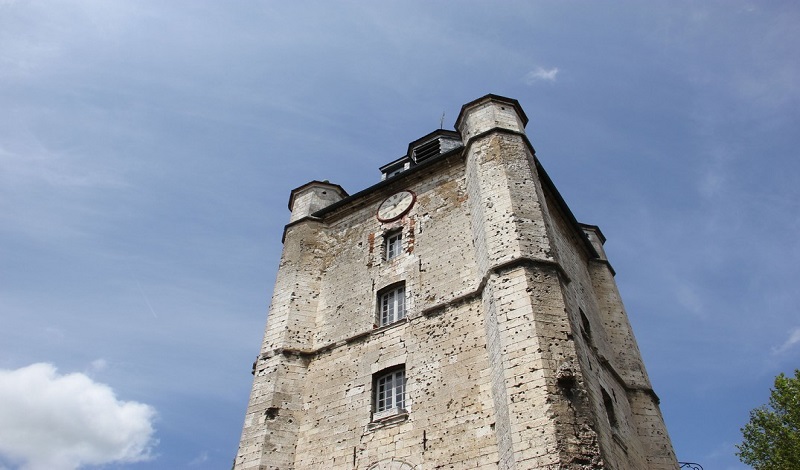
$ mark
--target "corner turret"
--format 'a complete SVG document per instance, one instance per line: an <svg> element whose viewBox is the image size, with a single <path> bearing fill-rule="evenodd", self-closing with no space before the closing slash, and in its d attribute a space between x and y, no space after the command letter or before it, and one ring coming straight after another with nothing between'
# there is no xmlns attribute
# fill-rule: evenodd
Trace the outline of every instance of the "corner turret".
<svg viewBox="0 0 800 470"><path fill-rule="evenodd" d="M463 106L456 121L456 127L465 143L474 137L494 129L503 129L524 134L528 119L517 100L492 94L488 94Z"/></svg>
<svg viewBox="0 0 800 470"><path fill-rule="evenodd" d="M291 212L290 223L309 216L315 212L343 199L349 195L341 186L324 181L312 181L291 191L288 205Z"/></svg>

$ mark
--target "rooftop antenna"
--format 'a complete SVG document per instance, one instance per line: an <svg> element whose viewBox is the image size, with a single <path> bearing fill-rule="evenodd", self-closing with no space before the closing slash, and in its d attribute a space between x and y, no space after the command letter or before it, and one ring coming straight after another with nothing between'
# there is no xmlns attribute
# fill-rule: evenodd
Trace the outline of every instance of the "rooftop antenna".
<svg viewBox="0 0 800 470"><path fill-rule="evenodd" d="M439 129L443 129L444 127L444 111L442 111L442 116L440 120L439 118Z"/></svg>

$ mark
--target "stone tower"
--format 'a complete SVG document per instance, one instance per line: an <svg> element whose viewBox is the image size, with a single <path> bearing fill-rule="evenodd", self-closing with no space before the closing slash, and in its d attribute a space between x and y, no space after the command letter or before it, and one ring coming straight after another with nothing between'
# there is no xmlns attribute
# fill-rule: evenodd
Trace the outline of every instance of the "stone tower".
<svg viewBox="0 0 800 470"><path fill-rule="evenodd" d="M289 202L291 213L263 344L253 370L255 378L234 469L238 470L275 469L578 469L653 470L678 468L673 449L603 248L604 237L597 226L578 223L538 161L524 129L528 119L516 100L489 94L463 106L454 131L438 130L410 144L406 155L382 167L382 181L351 196L336 184L314 181L292 191Z"/></svg>

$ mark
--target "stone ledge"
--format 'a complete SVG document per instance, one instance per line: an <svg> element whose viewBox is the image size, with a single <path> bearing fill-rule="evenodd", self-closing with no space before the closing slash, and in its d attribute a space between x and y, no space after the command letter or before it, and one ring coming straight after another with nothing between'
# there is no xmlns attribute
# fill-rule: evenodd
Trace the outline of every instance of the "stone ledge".
<svg viewBox="0 0 800 470"><path fill-rule="evenodd" d="M400 320L391 324L358 333L347 338L313 349L276 348L260 355L257 360L264 360L279 355L301 357L305 359L312 359L319 354L366 339L374 334L382 333L393 328L406 324L419 318L425 318L440 314L448 309L481 296L490 277L521 266L533 266L546 267L555 271L560 279L567 284L571 282L570 278L559 264L554 261L537 259L528 257L519 257L498 264L489 268L476 289L422 310L418 315L411 314Z"/></svg>
<svg viewBox="0 0 800 470"><path fill-rule="evenodd" d="M408 419L409 415L408 411L404 409L398 409L396 413L383 417L375 419L373 421L366 425L364 432L366 434L379 429L395 426L404 422Z"/></svg>

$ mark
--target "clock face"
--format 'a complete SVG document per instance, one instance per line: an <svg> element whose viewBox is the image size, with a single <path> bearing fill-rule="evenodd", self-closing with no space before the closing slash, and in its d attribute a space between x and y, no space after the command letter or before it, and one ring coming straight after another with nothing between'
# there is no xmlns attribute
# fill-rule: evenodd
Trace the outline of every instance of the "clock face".
<svg viewBox="0 0 800 470"><path fill-rule="evenodd" d="M377 211L377 217L380 222L389 222L397 219L404 215L410 210L414 203L416 197L414 193L408 190L403 190L390 196L382 202Z"/></svg>

